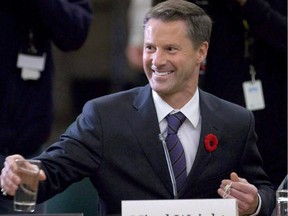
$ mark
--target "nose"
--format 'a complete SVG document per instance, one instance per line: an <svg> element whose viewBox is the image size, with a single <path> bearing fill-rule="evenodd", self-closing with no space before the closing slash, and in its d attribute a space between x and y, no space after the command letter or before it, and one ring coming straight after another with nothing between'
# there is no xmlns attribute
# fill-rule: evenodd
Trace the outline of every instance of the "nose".
<svg viewBox="0 0 288 216"><path fill-rule="evenodd" d="M157 67L158 67L165 64L167 60L167 56L164 54L166 53L160 50L157 50L152 56L152 64Z"/></svg>

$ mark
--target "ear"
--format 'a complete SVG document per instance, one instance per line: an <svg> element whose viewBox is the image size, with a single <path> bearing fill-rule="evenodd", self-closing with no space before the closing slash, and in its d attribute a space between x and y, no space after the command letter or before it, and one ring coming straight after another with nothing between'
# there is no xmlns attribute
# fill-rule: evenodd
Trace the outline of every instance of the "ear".
<svg viewBox="0 0 288 216"><path fill-rule="evenodd" d="M204 41L206 42L204 42L199 46L198 51L198 55L197 53L198 57L198 63L202 63L206 57L208 52L209 45L208 42Z"/></svg>

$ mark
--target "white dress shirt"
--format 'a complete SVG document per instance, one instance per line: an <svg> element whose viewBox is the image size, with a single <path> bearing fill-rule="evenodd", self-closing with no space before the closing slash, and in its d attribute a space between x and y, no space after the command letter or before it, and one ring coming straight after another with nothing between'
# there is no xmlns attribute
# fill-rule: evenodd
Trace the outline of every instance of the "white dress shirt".
<svg viewBox="0 0 288 216"><path fill-rule="evenodd" d="M199 93L198 88L194 95L187 104L183 106L179 111L174 109L164 101L160 97L155 91L152 91L152 94L156 109L160 130L163 137L167 137L167 132L168 124L165 118L168 114L173 113L180 111L186 116L186 119L179 129L177 134L183 146L185 154L186 160L187 174L189 173L193 165L197 151L199 143L201 128L201 119L199 101Z"/></svg>

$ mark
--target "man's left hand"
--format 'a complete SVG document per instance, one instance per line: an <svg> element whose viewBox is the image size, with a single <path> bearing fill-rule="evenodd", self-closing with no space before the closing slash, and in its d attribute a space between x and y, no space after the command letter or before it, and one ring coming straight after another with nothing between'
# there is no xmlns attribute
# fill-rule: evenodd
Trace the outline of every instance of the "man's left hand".
<svg viewBox="0 0 288 216"><path fill-rule="evenodd" d="M233 198L237 199L238 203L239 216L240 215L251 215L255 213L257 209L259 202L258 191L256 187L248 182L246 179L238 177L238 175L234 172L230 174L230 179L226 179L222 180L220 187L217 192L222 197L229 198ZM230 183L232 185L229 187Z"/></svg>

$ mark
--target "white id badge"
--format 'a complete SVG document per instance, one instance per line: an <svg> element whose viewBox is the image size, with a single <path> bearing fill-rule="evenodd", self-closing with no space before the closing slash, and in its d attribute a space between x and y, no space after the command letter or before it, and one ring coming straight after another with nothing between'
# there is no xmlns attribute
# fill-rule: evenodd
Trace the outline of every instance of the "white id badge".
<svg viewBox="0 0 288 216"><path fill-rule="evenodd" d="M24 80L37 80L39 79L41 75L40 72L44 70L46 58L46 53L45 53L41 56L32 55L21 53L19 53L18 56L17 63L17 67L22 69L21 74L21 78Z"/></svg>
<svg viewBox="0 0 288 216"><path fill-rule="evenodd" d="M260 110L265 108L265 104L262 86L262 84L260 80L255 80L254 82L250 81L243 82L243 87L245 102L246 104L246 108L252 111L256 110Z"/></svg>
<svg viewBox="0 0 288 216"><path fill-rule="evenodd" d="M18 56L17 63L17 67L20 68L29 68L34 70L43 71L44 69L46 57L46 56L45 52L42 56L28 55L30 54L19 53Z"/></svg>

